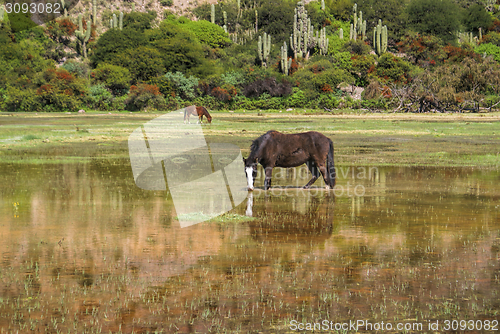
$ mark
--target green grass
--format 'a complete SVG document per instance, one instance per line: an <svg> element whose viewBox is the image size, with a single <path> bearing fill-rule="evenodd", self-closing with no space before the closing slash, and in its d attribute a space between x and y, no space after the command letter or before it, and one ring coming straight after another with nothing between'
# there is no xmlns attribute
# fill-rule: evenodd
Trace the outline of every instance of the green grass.
<svg viewBox="0 0 500 334"><path fill-rule="evenodd" d="M212 110L213 120L211 125L203 125L205 136L209 142L221 142L235 144L241 148L244 156L248 154L251 141L271 129L287 133L317 131L325 134L333 140L335 147L335 161L337 165L388 165L411 166L416 165L439 166L462 166L495 167L500 165L500 113L476 114L417 114L371 113L356 111L339 111L333 114L318 110L296 109L289 112L276 110L271 112L249 111L217 112ZM89 112L84 115L66 114L0 113L0 162L38 163L73 160L87 162L98 159L128 158L128 137L133 130L150 120L158 117L162 113L115 113Z"/></svg>
<svg viewBox="0 0 500 334"><path fill-rule="evenodd" d="M211 223L215 222L216 223L222 223L226 224L231 223L239 223L254 220L256 218L236 214L234 213L226 213L213 217L213 215L209 215L201 212L196 212L192 213L179 215L173 219L180 220L185 220L189 221L190 220L197 221L202 220Z"/></svg>

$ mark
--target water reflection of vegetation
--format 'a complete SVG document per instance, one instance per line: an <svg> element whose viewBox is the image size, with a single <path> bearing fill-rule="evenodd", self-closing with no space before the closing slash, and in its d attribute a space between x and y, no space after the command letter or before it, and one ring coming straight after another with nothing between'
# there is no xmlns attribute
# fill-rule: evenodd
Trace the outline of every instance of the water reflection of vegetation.
<svg viewBox="0 0 500 334"><path fill-rule="evenodd" d="M343 321L362 319L385 321L464 319L490 319L498 317L500 281L500 217L495 206L500 194L497 185L498 171L427 168L379 168L379 173L370 179L356 180L366 187L365 197L333 197L322 191L318 196L303 195L283 196L255 192L252 209L253 221L235 224L204 223L181 230L173 218L173 206L166 193L143 191L134 186L129 165L120 160L82 165L1 165L0 187L0 254L0 328L10 331L139 332L214 332L285 331L290 320L313 321L320 319ZM242 204L234 213L243 215L247 208ZM352 180L339 178L340 185Z"/></svg>

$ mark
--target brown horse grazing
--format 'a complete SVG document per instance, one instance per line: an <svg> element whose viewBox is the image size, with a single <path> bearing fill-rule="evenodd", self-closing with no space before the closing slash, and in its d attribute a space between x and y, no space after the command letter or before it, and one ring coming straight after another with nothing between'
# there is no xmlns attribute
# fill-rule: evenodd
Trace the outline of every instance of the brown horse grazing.
<svg viewBox="0 0 500 334"><path fill-rule="evenodd" d="M333 144L331 140L322 134L314 131L295 134L283 134L277 131L271 130L253 141L250 149L251 151L248 158L244 159L248 185L248 190L253 190L256 173L257 162L261 164L265 171L265 178L264 189L267 190L271 185L272 171L274 167L296 167L305 163L313 175L312 179L304 186L304 190L308 188L316 181L319 176L318 168L324 179L327 188L335 186L336 176L334 164L334 153Z"/></svg>
<svg viewBox="0 0 500 334"><path fill-rule="evenodd" d="M187 120L189 124L189 119L191 115L199 116L198 117L198 122L196 123L202 123L203 117L204 115L207 119L208 123L211 123L212 119L211 115L208 112L205 107L199 106L198 107L194 106L191 106L184 109L184 123L186 123L186 119Z"/></svg>

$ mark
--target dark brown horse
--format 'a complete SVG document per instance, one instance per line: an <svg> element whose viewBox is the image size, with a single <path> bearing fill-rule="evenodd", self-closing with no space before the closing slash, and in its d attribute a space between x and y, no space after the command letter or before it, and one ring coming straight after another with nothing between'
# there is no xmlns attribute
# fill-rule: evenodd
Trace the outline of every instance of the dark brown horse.
<svg viewBox="0 0 500 334"><path fill-rule="evenodd" d="M203 117L204 115L207 119L208 123L211 123L212 119L211 115L208 112L205 107L199 106L198 107L194 106L189 106L191 107L186 107L184 111L184 123L188 122L189 124L189 119L191 115L199 116L198 117L198 122L202 124Z"/></svg>
<svg viewBox="0 0 500 334"><path fill-rule="evenodd" d="M250 156L244 160L249 190L253 190L253 184L255 179L257 163L261 164L265 171L265 178L264 189L267 190L271 185L272 171L274 167L296 167L305 163L313 176L311 180L304 186L305 189L309 188L319 177L319 172L321 172L327 188L335 186L336 174L334 164L334 150L332 141L321 133L312 131L303 133L293 134L283 134L276 131L272 130L252 141Z"/></svg>

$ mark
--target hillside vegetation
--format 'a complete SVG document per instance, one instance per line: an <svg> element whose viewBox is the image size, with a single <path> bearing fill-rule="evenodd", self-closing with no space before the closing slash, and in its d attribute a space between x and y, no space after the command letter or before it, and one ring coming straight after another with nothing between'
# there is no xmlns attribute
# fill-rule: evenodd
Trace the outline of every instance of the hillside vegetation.
<svg viewBox="0 0 500 334"><path fill-rule="evenodd" d="M41 26L30 27L19 22L30 21L28 16L9 14L6 6L0 8L0 111L73 111L84 109L108 111L173 110L190 104L203 105L211 109L262 109L310 108L331 111L341 108L419 112L433 111L488 111L500 106L500 14L498 0L357 0L290 1L286 0L229 0L216 4L167 0L121 1L88 0L67 5L67 13Z"/></svg>

